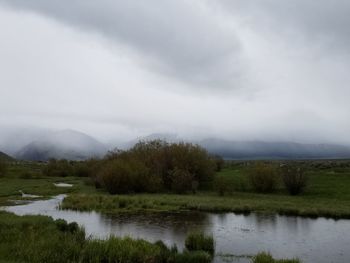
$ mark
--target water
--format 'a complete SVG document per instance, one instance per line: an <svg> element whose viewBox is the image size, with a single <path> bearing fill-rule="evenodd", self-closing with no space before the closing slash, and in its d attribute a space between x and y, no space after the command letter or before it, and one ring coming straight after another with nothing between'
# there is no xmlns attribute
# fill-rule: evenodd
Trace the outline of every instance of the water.
<svg viewBox="0 0 350 263"><path fill-rule="evenodd" d="M67 210L58 210L57 207L63 199L65 195L60 195L52 199L41 201L35 201L27 204L7 207L4 209L19 215L34 214L49 215L55 219L61 218L71 222L75 221L84 226L87 234L99 238L105 238L112 234L120 236L130 236L136 238L142 238L153 242L158 240L162 240L169 245L176 244L179 248L183 248L186 235L193 230L202 230L208 233L212 233L215 239L217 254L252 255L262 251L268 251L276 258L286 258L299 257L303 262L328 263L343 263L350 262L350 220L335 220L322 218L314 219L287 216L254 214L246 215L239 215L232 213L217 214L205 213L174 213L131 215L109 216L94 212L79 212ZM229 259L233 262L251 262L245 257L225 257L215 256L215 262L222 262Z"/></svg>

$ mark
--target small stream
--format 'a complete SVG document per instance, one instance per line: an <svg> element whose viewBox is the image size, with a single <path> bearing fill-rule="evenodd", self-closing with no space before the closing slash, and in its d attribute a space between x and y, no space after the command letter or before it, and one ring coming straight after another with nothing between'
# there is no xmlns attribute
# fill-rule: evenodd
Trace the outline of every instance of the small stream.
<svg viewBox="0 0 350 263"><path fill-rule="evenodd" d="M105 238L112 234L119 236L128 236L145 239L153 242L161 239L168 245L177 244L178 248L183 248L186 235L193 230L200 230L213 234L216 244L216 254L222 254L241 255L242 257L216 256L214 262L251 262L244 256L257 254L262 251L267 251L277 258L289 258L298 257L305 263L350 263L350 220L336 220L321 218L315 219L287 216L254 214L240 215L232 213L219 214L195 212L128 215L124 214L115 216L105 215L95 212L80 212L69 210L59 210L58 206L66 196L60 195L52 199L36 201L27 204L5 207L4 210L20 215L33 214L48 215L55 219L62 218L69 222L76 222L85 227L87 235L100 238Z"/></svg>

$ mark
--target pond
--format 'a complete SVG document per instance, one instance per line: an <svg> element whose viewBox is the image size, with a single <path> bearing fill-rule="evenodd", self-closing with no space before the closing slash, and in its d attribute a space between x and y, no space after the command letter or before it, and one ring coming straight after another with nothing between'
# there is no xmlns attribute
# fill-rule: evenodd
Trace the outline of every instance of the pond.
<svg viewBox="0 0 350 263"><path fill-rule="evenodd" d="M253 255L263 251L267 251L277 258L287 258L298 257L304 262L331 263L339 263L350 262L350 220L336 220L321 218L314 219L288 216L257 214L242 215L231 213L218 214L206 213L172 213L128 215L124 214L115 216L105 215L95 212L80 212L68 210L59 210L58 207L64 198L63 194L49 200L34 201L27 204L5 207L4 209L19 215L32 214L48 215L56 219L61 218L70 222L74 221L85 227L86 233L94 237L105 238L112 234L119 236L130 236L136 238L141 238L151 241L162 240L169 245L176 244L179 248L183 248L186 235L193 230L200 230L213 234L216 244L216 256L213 262L251 262L246 256ZM235 257L228 255L236 255Z"/></svg>

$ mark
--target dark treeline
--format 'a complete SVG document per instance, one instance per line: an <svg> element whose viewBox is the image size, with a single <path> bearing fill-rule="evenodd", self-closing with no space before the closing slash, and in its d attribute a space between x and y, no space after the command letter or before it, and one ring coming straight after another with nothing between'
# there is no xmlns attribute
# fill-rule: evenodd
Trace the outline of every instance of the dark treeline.
<svg viewBox="0 0 350 263"><path fill-rule="evenodd" d="M96 187L104 187L109 193L114 194L145 192L157 192L170 191L178 193L183 193L191 191L195 193L199 189L204 185L213 181L215 172L220 170L225 162L220 157L209 155L207 151L200 146L189 143L169 143L159 140L140 142L130 149L125 151L119 150L111 152L102 160L90 160L83 162L71 162L64 160L50 160L44 171L45 174L51 176L67 176L71 175L89 177L92 179Z"/></svg>

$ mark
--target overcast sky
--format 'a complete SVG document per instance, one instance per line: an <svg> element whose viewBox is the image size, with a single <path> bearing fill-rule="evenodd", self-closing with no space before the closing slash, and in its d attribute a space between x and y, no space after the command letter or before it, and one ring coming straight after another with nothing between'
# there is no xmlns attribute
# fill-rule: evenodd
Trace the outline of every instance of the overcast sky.
<svg viewBox="0 0 350 263"><path fill-rule="evenodd" d="M103 141L127 140L153 133L175 133L186 137L216 137L240 140L259 140L280 141L350 143L350 0L295 0L291 1L269 0L146 0L69 0L0 0L0 126L35 127L54 129L75 129L92 135Z"/></svg>

